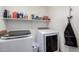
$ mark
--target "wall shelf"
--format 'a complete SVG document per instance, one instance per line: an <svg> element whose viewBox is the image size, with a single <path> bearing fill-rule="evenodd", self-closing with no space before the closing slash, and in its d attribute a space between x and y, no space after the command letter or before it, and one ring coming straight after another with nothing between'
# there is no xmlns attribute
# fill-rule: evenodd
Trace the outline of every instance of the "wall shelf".
<svg viewBox="0 0 79 59"><path fill-rule="evenodd" d="M49 22L51 20L45 20L39 19L41 20L35 19L31 19L27 20L23 18L3 18L4 21L40 21Z"/></svg>

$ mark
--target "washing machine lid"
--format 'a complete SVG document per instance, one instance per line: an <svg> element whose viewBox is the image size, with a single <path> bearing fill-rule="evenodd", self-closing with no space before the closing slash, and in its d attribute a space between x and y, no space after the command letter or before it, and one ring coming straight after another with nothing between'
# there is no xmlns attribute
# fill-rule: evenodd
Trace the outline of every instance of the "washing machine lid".
<svg viewBox="0 0 79 59"><path fill-rule="evenodd" d="M7 34L0 38L8 39L21 38L28 37L32 35L30 31L28 30L18 30L16 31L11 31L7 33L9 34Z"/></svg>
<svg viewBox="0 0 79 59"><path fill-rule="evenodd" d="M15 31L9 31L8 34L10 36L18 36L31 34L30 30L17 30Z"/></svg>

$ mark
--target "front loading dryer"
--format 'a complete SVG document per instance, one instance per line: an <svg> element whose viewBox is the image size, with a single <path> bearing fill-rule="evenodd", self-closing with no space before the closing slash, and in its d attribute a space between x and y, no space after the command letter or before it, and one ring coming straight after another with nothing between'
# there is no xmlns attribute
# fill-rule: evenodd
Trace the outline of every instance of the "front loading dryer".
<svg viewBox="0 0 79 59"><path fill-rule="evenodd" d="M37 36L36 40L39 46L39 52L52 52L59 51L59 46L58 33L59 32L48 29L44 30L46 29L42 30L37 30Z"/></svg>

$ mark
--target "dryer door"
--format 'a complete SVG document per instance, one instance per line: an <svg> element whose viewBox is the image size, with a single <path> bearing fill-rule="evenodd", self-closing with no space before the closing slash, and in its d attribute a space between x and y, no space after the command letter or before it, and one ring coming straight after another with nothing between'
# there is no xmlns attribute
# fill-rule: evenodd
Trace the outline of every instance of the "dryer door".
<svg viewBox="0 0 79 59"><path fill-rule="evenodd" d="M58 42L57 35L54 35L50 36L46 36L46 52L53 52L57 50L58 48Z"/></svg>

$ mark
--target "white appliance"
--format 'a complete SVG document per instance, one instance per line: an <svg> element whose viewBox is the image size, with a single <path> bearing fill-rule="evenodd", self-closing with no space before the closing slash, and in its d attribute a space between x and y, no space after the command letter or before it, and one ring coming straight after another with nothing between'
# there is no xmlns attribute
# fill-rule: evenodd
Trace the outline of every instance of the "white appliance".
<svg viewBox="0 0 79 59"><path fill-rule="evenodd" d="M0 42L0 52L33 52L32 46L33 38L32 40L32 35L31 34L27 35L23 35L17 36L17 33L16 36L9 36L11 37L7 36L1 37ZM19 31L19 34L22 34L23 32L20 33ZM14 33L14 32L13 31L13 33ZM12 34L12 33L11 32L11 34Z"/></svg>
<svg viewBox="0 0 79 59"><path fill-rule="evenodd" d="M37 34L36 38L37 36L36 41L38 44L39 48L39 52L50 52L59 51L59 46L58 33L59 32L48 29L39 29L41 30L37 30L37 32L36 36Z"/></svg>

